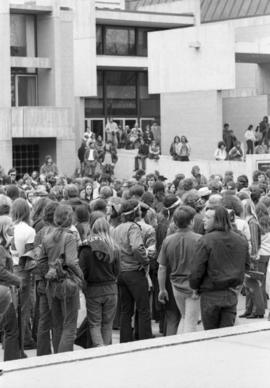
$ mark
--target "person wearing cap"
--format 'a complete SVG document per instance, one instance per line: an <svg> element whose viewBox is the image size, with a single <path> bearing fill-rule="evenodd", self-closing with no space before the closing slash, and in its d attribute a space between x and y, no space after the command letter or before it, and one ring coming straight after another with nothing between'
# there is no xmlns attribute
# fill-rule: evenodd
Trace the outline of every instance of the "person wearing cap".
<svg viewBox="0 0 270 388"><path fill-rule="evenodd" d="M176 209L173 216L174 222L177 227L177 231L164 239L158 259L159 267L158 275L160 291L159 292L159 301L164 304L169 300L169 295L165 285L166 281L167 267L170 266L170 279L172 286L173 292L177 306L181 314L181 318L177 333L179 334L196 331L197 323L199 319L200 307L199 297L197 293L191 289L189 282L189 278L191 274L191 267L194 255L196 243L201 236L192 231L192 221L196 213L194 209L188 206L181 206Z"/></svg>
<svg viewBox="0 0 270 388"><path fill-rule="evenodd" d="M211 194L211 189L210 191L208 187L203 187L198 190L199 197L200 195L201 200L203 203L204 204L208 201Z"/></svg>
<svg viewBox="0 0 270 388"><path fill-rule="evenodd" d="M151 320L149 299L148 292L149 285L146 276L146 270L149 263L149 259L143 241L141 230L138 224L135 222L140 213L139 202L135 200L127 200L122 203L121 210L122 223L113 230L113 235L120 248L120 274L118 280L120 291L120 304L121 308L120 329L120 342L129 342L133 340L132 320L135 304L138 314L138 340L152 338Z"/></svg>

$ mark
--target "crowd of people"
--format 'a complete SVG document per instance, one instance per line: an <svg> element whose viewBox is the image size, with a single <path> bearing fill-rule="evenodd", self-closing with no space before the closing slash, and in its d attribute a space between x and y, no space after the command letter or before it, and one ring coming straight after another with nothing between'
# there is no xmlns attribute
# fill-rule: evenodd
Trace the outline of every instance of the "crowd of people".
<svg viewBox="0 0 270 388"><path fill-rule="evenodd" d="M228 123L225 123L223 129L223 140L218 143L218 146L214 154L215 159L221 161L225 160L229 160L242 161L245 155L254 154L265 154L269 152L270 140L270 128L268 116L265 116L254 131L254 126L250 124L245 131L244 136L246 147L243 146L236 136Z"/></svg>
<svg viewBox="0 0 270 388"><path fill-rule="evenodd" d="M263 318L267 307L269 280L267 276L270 253L270 172L254 171L252 182L244 175L235 178L230 170L223 176L218 174L205 178L197 165L192 167L190 178L178 173L170 183L157 172L148 175L141 169L130 180L121 180L103 172L89 176L69 178L61 176L49 155L40 171L17 180L16 170L11 168L6 177L2 169L2 184L0 188L0 316L4 361L25 357L25 349L37 348L37 356L73 350L75 342L86 348L112 344L112 329L120 329L120 342L152 338L152 320L158 321L160 332L164 335L197 331L200 319L205 330L235 325L238 297L241 291L246 297L246 310L242 316L248 318ZM82 292L85 298L87 316L81 328L76 328Z"/></svg>

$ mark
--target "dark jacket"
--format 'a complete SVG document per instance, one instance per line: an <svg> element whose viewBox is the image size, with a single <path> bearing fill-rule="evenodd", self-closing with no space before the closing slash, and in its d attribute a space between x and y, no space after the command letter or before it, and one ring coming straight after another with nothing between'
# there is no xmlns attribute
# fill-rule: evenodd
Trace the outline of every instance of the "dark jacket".
<svg viewBox="0 0 270 388"><path fill-rule="evenodd" d="M113 261L111 264L109 258L109 253L108 248L104 241L98 236L92 236L86 243L80 247L79 254L79 263L84 276L84 279L88 287L95 288L93 292L94 296L100 295L101 292L103 296L107 293L117 293L117 289L116 282L119 272L120 267L119 263L119 259L118 255L115 256ZM98 290L96 288L100 288Z"/></svg>
<svg viewBox="0 0 270 388"><path fill-rule="evenodd" d="M64 256L65 265L81 278L82 278L82 274L79 266L78 259L77 244L75 236L71 232L67 230L63 231L58 241L55 241L54 236L55 238L56 228L49 233L45 235L42 244L41 248L40 259L47 257L49 269L53 268L54 270L56 263L60 256Z"/></svg>
<svg viewBox="0 0 270 388"><path fill-rule="evenodd" d="M212 231L201 237L196 246L191 273L190 284L192 288L200 290L201 292L206 291L224 290L236 287L243 283L245 271L249 270L249 264L250 260L247 241L240 235L232 231L228 232Z"/></svg>
<svg viewBox="0 0 270 388"><path fill-rule="evenodd" d="M149 153L149 148L147 144L141 144L138 149L138 155L145 156L147 157Z"/></svg>
<svg viewBox="0 0 270 388"><path fill-rule="evenodd" d="M7 286L16 285L14 286L19 286L20 284L20 278L16 275L13 272L13 266L12 259L8 252L6 251L4 247L0 245L0 284Z"/></svg>

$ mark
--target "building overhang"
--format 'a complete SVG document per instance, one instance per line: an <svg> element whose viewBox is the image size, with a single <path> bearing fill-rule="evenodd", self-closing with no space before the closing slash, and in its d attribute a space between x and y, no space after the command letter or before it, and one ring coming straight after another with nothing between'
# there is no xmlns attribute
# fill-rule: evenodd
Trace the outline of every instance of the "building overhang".
<svg viewBox="0 0 270 388"><path fill-rule="evenodd" d="M237 63L258 63L256 64L270 63L270 46L269 44L265 44L258 42L237 42L235 45L235 59Z"/></svg>
<svg viewBox="0 0 270 388"><path fill-rule="evenodd" d="M108 69L121 70L147 70L148 68L148 58L146 57L140 57L134 56L136 57L118 56L98 55L96 58L96 64L98 68Z"/></svg>
<svg viewBox="0 0 270 388"><path fill-rule="evenodd" d="M32 68L47 69L51 69L51 66L50 59L46 57L45 58L39 57L21 57L11 56L10 59L10 63L11 67L16 68Z"/></svg>
<svg viewBox="0 0 270 388"><path fill-rule="evenodd" d="M193 14L182 14L168 13L146 12L130 11L122 10L100 9L96 8L96 24L116 25L131 26L138 26L152 28L159 28L163 29L186 27L195 25L195 19Z"/></svg>
<svg viewBox="0 0 270 388"><path fill-rule="evenodd" d="M12 4L14 3L10 4L10 13L29 14L51 14L53 10L54 9L50 6L43 6L35 4L30 3L24 4Z"/></svg>

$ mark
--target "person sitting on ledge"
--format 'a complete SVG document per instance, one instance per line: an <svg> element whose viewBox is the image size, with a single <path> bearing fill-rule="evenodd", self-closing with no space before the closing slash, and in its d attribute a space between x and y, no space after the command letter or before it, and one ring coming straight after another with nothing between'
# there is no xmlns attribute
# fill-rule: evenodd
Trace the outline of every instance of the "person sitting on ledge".
<svg viewBox="0 0 270 388"><path fill-rule="evenodd" d="M171 157L172 155L173 160L179 161L180 159L180 151L182 147L182 143L180 142L180 138L179 136L175 136L172 145L171 143L170 152Z"/></svg>
<svg viewBox="0 0 270 388"><path fill-rule="evenodd" d="M159 146L155 141L154 139L151 143L149 150L149 159L159 160L160 156L160 148Z"/></svg>
<svg viewBox="0 0 270 388"><path fill-rule="evenodd" d="M243 152L241 148L241 144L240 141L237 140L235 143L234 147L231 149L228 156L229 160L236 161L242 161L243 156Z"/></svg>
<svg viewBox="0 0 270 388"><path fill-rule="evenodd" d="M214 154L215 160L219 161L223 161L226 160L227 156L226 147L224 141L220 141L218 144L218 148L216 150Z"/></svg>
<svg viewBox="0 0 270 388"><path fill-rule="evenodd" d="M181 136L180 143L181 146L179 152L179 160L182 161L189 161L190 154L191 152L191 148L186 137L185 136Z"/></svg>

